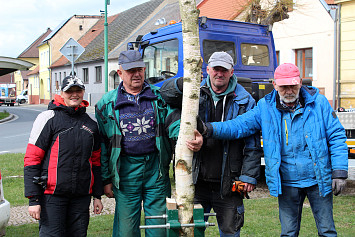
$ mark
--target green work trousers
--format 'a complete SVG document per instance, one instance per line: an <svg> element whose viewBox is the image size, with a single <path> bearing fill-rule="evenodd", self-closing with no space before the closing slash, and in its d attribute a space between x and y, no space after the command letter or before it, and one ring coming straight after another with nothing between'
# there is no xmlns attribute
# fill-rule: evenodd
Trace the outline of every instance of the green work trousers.
<svg viewBox="0 0 355 237"><path fill-rule="evenodd" d="M116 204L113 231L113 237L137 237L141 236L139 228L140 224L142 205L143 203L143 207L145 216L153 216L166 214L166 197L170 196L171 189L168 175L165 177L159 177L159 158L158 153L153 153L148 155L139 157L125 156L120 157L120 166L119 171L120 181L120 185L119 189L114 188L114 192ZM166 236L166 229L146 229L145 234L146 237L161 237ZM158 225L165 224L165 219L149 219L145 221L145 225Z"/></svg>

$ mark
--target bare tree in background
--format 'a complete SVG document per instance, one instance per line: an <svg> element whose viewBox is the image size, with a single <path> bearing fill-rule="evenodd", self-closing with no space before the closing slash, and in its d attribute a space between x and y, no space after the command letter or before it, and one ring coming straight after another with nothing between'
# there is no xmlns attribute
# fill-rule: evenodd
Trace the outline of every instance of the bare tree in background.
<svg viewBox="0 0 355 237"><path fill-rule="evenodd" d="M269 0L252 0L245 6L250 10L247 10L247 15L245 21L248 22L266 25L272 25L276 22L278 22L288 18L288 12L292 9L293 5L293 0L279 0L275 1Z"/></svg>

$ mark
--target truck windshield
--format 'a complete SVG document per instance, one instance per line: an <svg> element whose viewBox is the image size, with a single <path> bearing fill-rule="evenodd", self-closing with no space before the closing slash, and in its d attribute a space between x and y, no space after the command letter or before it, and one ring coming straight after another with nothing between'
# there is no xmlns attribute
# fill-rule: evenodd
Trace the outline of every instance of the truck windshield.
<svg viewBox="0 0 355 237"><path fill-rule="evenodd" d="M242 61L243 65L250 66L269 66L269 53L268 48L266 45L254 44L246 43L242 43L241 46L241 51Z"/></svg>
<svg viewBox="0 0 355 237"><path fill-rule="evenodd" d="M153 84L165 79L173 76L177 74L178 70L178 45L179 43L177 39L166 41L153 44L146 47L143 54L143 59L146 65L146 73L145 77L148 82L149 83Z"/></svg>

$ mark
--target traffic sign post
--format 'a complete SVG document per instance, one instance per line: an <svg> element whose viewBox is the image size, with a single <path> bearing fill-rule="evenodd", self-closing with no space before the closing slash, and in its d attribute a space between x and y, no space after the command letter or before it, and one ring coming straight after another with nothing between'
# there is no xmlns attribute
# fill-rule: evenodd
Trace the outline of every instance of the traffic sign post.
<svg viewBox="0 0 355 237"><path fill-rule="evenodd" d="M74 77L74 63L81 55L85 50L77 41L72 38L70 38L62 47L60 50L60 51L72 64L72 74Z"/></svg>

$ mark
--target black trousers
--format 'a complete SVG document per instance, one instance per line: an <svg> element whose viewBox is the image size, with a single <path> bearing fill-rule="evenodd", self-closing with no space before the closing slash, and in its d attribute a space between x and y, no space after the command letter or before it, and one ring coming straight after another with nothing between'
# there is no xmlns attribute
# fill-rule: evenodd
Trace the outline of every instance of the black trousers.
<svg viewBox="0 0 355 237"><path fill-rule="evenodd" d="M53 195L44 195L41 201L41 212L39 224L39 237L67 237L72 236L78 237L87 236L87 230L89 222L89 207L91 200L90 195L74 197L70 197Z"/></svg>
<svg viewBox="0 0 355 237"><path fill-rule="evenodd" d="M216 214L219 230L228 235L232 234L233 235L237 234L240 230L244 223L244 211L243 200L239 193L234 192L227 196L222 199L220 193L220 182L207 182L202 180L198 180L195 186L195 197L194 202L202 205L205 213L209 213L213 209ZM205 217L205 221L207 221L208 217Z"/></svg>

